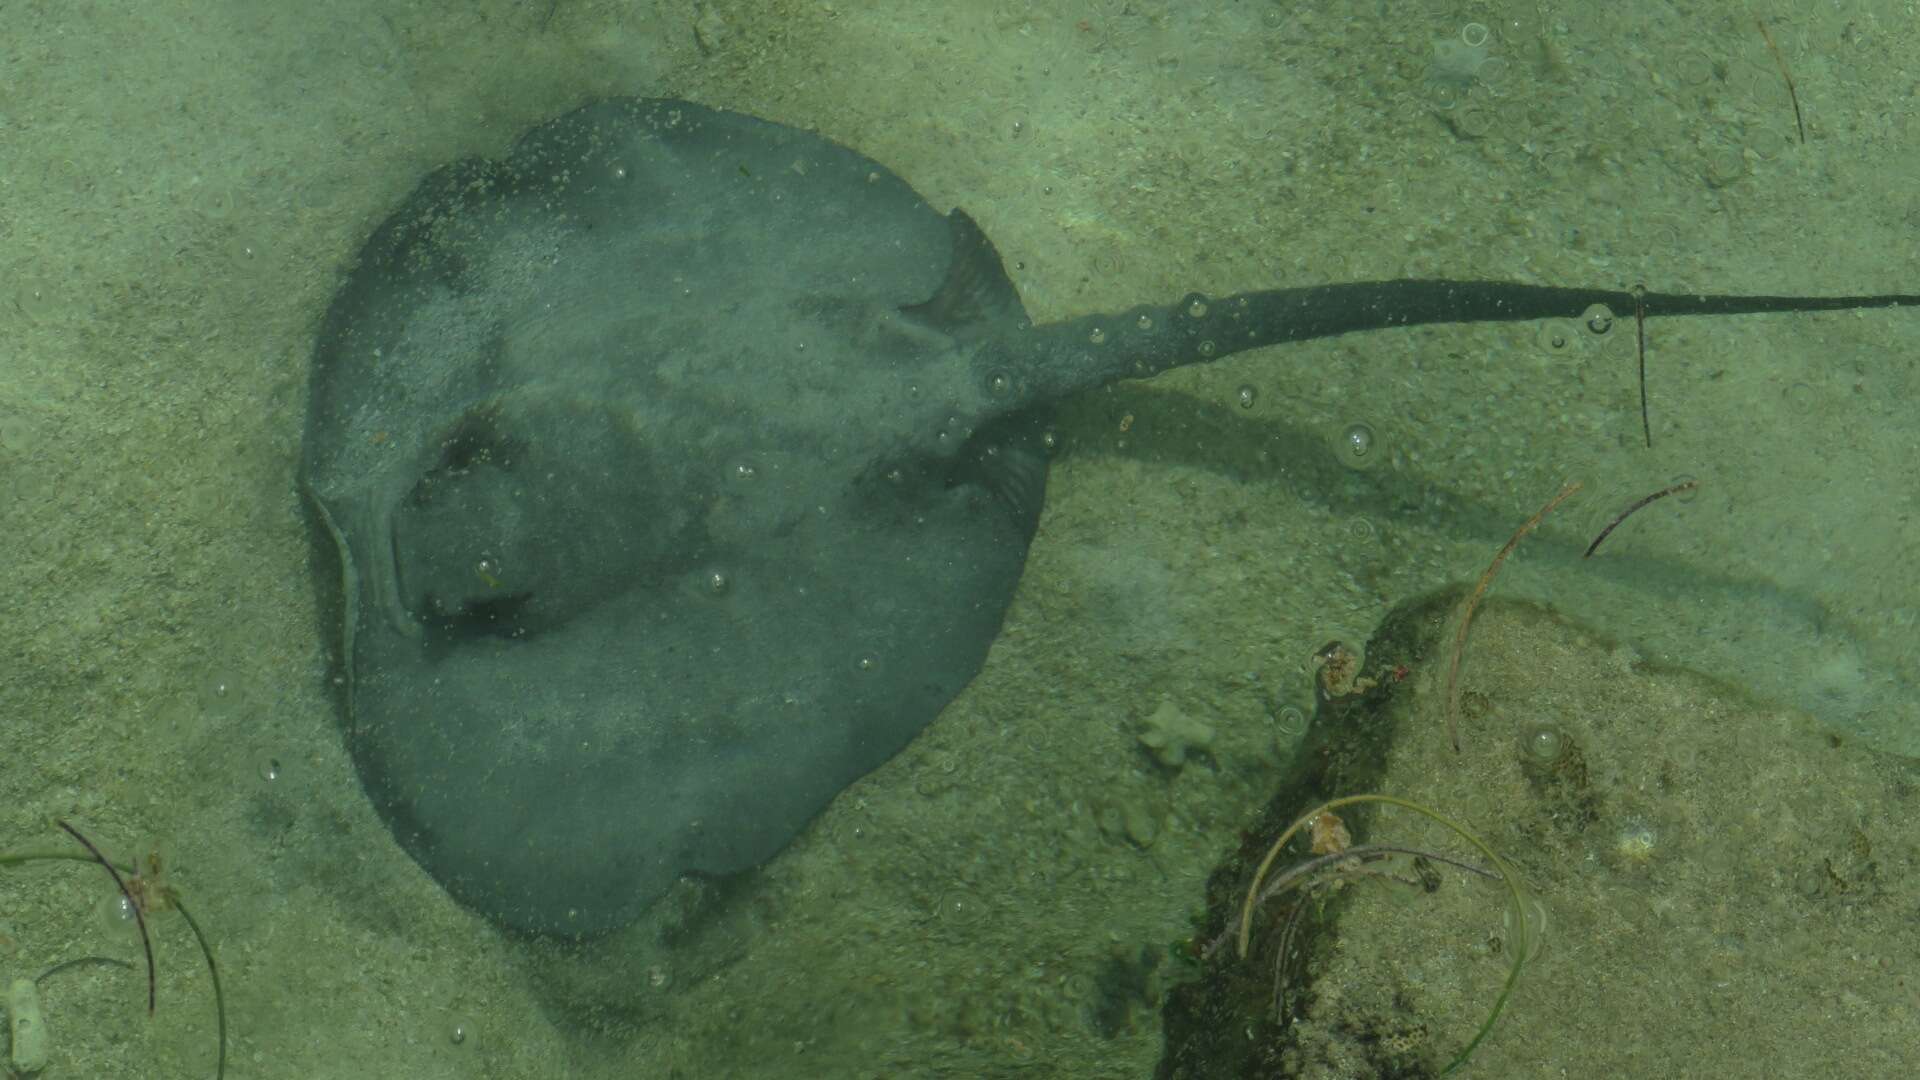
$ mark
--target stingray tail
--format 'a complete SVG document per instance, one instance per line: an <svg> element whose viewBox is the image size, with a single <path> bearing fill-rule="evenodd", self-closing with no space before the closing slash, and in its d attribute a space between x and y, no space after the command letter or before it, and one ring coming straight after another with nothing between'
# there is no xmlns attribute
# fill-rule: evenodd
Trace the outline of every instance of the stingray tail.
<svg viewBox="0 0 1920 1080"><path fill-rule="evenodd" d="M1437 323L1633 317L1637 305L1644 316L1745 314L1920 306L1920 293L1821 297L1676 294L1545 286L1490 281L1394 280L1251 292L1215 299L1192 293L1171 307L1139 307L1117 315L1089 316L1026 331L1044 337L1047 362L1035 366L1031 397L1045 400L1127 378L1150 376L1173 367L1211 360L1255 348L1367 330Z"/></svg>

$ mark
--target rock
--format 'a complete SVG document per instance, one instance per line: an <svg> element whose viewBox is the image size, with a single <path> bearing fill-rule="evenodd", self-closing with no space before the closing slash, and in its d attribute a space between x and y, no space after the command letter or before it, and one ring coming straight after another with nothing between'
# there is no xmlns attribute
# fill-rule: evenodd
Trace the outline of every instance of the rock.
<svg viewBox="0 0 1920 1080"><path fill-rule="evenodd" d="M1125 836L1135 845L1143 849L1150 847L1160 832L1160 820L1154 809L1139 802L1130 801L1121 808Z"/></svg>
<svg viewBox="0 0 1920 1080"><path fill-rule="evenodd" d="M1145 719L1145 730L1138 735L1139 742L1149 749L1162 764L1172 768L1181 768L1191 752L1209 752L1216 733L1212 726L1187 716L1170 700L1164 700L1158 708Z"/></svg>

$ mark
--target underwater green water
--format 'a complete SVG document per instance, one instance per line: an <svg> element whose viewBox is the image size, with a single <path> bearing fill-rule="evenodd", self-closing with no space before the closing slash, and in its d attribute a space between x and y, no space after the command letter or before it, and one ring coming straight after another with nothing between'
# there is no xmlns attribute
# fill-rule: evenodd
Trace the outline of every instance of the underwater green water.
<svg viewBox="0 0 1920 1080"><path fill-rule="evenodd" d="M1919 291L1917 24L1900 3L1760 13L1796 87L1804 142L1774 52L1746 9L1516 3L833 2L246 4L8 4L0 54L0 619L6 635L0 851L74 851L59 818L189 906L219 961L232 1078L1152 1076L1164 1050L1160 1012L1194 938L1211 873L1274 795L1313 705L1311 656L1330 639L1363 643L1393 605L1476 578L1516 527L1571 478L1586 484L1506 561L1493 593L1543 604L1660 665L1695 669L1888 758L1920 755L1912 530L1920 312L1650 320L1645 351L1652 448L1643 441L1632 321L1421 327L1273 349L1083 395L1060 410L1047 505L1019 592L982 674L915 743L839 797L794 845L743 881L686 884L625 933L567 945L508 937L457 905L406 856L363 795L344 741L315 575L327 571L296 483L310 356L318 320L367 234L427 172L600 95L678 96L817 131L893 169L938 208L964 207L994 241L1036 322L1250 288L1403 277L1461 277L1681 292L1814 294ZM156 1007L148 1016L143 948L106 873L65 858L0 871L0 977L37 978L50 1076L209 1076L217 1053L213 993L192 931L162 899L150 905ZM1873 827L1884 917L1897 912L1916 837ZM1585 561L1588 542L1625 506L1686 476L1698 487L1640 510ZM1752 963L1738 976L1796 995L1820 968ZM1567 977L1579 943L1555 941L1528 980ZM1896 1006L1840 1001L1827 1038L1845 1046L1849 1008L1888 1017ZM1468 1071L1504 1072L1496 1027ZM1727 1069L1765 1070L1728 1045Z"/></svg>

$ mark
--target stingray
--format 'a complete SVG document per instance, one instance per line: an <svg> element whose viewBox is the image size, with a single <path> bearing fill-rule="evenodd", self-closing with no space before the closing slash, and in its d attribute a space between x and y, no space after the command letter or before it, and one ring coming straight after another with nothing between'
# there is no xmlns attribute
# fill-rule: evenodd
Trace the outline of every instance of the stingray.
<svg viewBox="0 0 1920 1080"><path fill-rule="evenodd" d="M1450 280L1393 280L1200 296L1034 326L990 241L964 212L939 213L881 164L812 133L683 101L623 99L594 103L530 129L500 159L463 161L433 172L371 236L322 320L313 365L302 479L331 550L321 584L338 621L344 729L365 790L402 846L456 899L505 927L540 934L586 936L629 924L683 875L732 875L768 860L845 786L893 756L944 709L981 667L1019 578L1045 494L1049 406L1089 388L1286 342L1412 324L1580 317L1595 305L1652 316L1823 310L1920 303L1920 296L1704 296Z"/></svg>

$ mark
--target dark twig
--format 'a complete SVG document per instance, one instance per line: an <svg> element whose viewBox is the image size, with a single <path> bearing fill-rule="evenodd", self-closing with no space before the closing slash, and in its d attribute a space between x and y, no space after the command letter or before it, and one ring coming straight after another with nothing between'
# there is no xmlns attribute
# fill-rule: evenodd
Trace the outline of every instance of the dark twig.
<svg viewBox="0 0 1920 1080"><path fill-rule="evenodd" d="M1797 91L1785 60L1770 34L1763 20L1756 17L1755 21L1778 66L1788 90L1795 118L1799 142L1804 145L1806 141L1801 111L1797 98Z"/></svg>
<svg viewBox="0 0 1920 1080"><path fill-rule="evenodd" d="M133 965L120 959L100 956L82 956L59 963L51 967L35 978L34 983L38 985L53 975L80 966L94 964L119 967L131 969Z"/></svg>
<svg viewBox="0 0 1920 1080"><path fill-rule="evenodd" d="M227 1051L227 1018L224 1005L224 995L211 944L199 924L180 900L178 894L169 889L169 897L172 908L178 912L186 922L200 947L207 966L214 993L216 1007L218 1054L216 1080L223 1080Z"/></svg>
<svg viewBox="0 0 1920 1080"><path fill-rule="evenodd" d="M1301 895L1288 911L1277 943L1274 962L1274 982L1273 1003L1275 1023L1284 1025L1287 1000L1287 979L1286 960L1293 946L1301 918L1315 890L1330 883L1327 879L1307 883Z"/></svg>
<svg viewBox="0 0 1920 1080"><path fill-rule="evenodd" d="M66 821L58 819L57 824L83 846L110 875L133 912L143 945L147 967L149 996L148 1005L149 1016L155 1011L157 981L152 946L141 903L136 900L119 871L99 850L94 844Z"/></svg>
<svg viewBox="0 0 1920 1080"><path fill-rule="evenodd" d="M1635 306L1636 333L1638 360L1638 379L1640 398L1640 407L1646 448L1651 449L1651 440L1646 373L1645 297L1645 286L1636 284L1632 290Z"/></svg>
<svg viewBox="0 0 1920 1080"><path fill-rule="evenodd" d="M1630 505L1614 518L1596 537L1585 551L1583 558L1591 557L1604 540L1629 516L1651 503L1671 495L1693 490L1698 487L1698 481L1691 479L1687 479L1644 497Z"/></svg>

